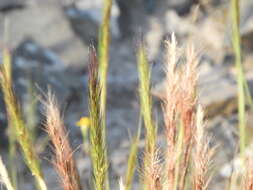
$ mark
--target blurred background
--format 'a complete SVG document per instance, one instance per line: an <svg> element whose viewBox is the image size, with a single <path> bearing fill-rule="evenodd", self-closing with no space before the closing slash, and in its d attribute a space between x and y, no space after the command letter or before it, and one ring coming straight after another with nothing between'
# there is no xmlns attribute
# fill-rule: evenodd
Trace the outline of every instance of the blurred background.
<svg viewBox="0 0 253 190"><path fill-rule="evenodd" d="M231 41L231 29L230 0L114 0L111 18L111 36L108 84L108 105L107 122L108 130L107 135L109 149L110 171L112 175L112 186L117 189L119 177L124 175L127 159L130 134L135 134L139 122L138 77L136 61L136 47L141 38L145 39L148 58L152 67L152 75L153 91L155 106L154 113L162 132L162 117L160 109L159 95L163 93L163 80L164 74L163 65L166 60L164 41L174 32L180 46L184 47L192 43L200 56L199 75L199 96L200 102L204 107L208 121L208 128L214 143L219 145L215 158L215 171L218 175L211 184L212 189L224 187L224 179L230 175L229 163L238 149L237 136L237 95L236 72ZM56 175L53 170L45 146L46 146L45 133L41 130L42 110L37 97L43 95L49 87L55 92L60 103L65 117L66 125L73 147L76 151L75 155L83 183L88 184L88 178L91 174L89 160L82 151L80 130L75 124L81 116L88 116L87 91L87 77L88 49L90 44L97 45L99 28L102 18L102 0L0 0L0 48L4 47L7 38L7 43L13 55L13 74L16 93L20 100L28 124L37 128L38 142L35 146L41 154L45 176L50 189L59 189ZM242 41L243 64L251 92L253 91L253 0L243 0L241 7L241 20L240 29ZM0 122L1 147L2 156L7 150L6 121L3 102L1 97L0 108ZM31 184L31 176L24 166L21 159L19 169L20 182L24 190L34 189ZM253 119L252 114L248 113L247 125L250 133L252 129ZM137 178L134 189L138 189ZM143 147L144 142L142 140L139 147ZM161 133L160 142L164 144ZM3 38L5 32L8 36Z"/></svg>

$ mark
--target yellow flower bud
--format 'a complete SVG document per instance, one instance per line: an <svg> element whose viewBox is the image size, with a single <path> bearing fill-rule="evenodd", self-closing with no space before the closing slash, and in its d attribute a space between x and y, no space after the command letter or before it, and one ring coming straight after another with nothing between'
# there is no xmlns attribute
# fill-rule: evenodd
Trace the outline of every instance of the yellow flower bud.
<svg viewBox="0 0 253 190"><path fill-rule="evenodd" d="M87 117L81 117L79 121L77 123L76 121L76 126L80 127L84 128L82 127L88 128L90 125L90 119Z"/></svg>

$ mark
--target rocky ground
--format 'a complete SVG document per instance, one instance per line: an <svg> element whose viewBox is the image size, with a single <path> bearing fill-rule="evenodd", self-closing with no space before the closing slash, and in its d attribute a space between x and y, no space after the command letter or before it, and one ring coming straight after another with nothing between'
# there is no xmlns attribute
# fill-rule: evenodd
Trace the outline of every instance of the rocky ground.
<svg viewBox="0 0 253 190"><path fill-rule="evenodd" d="M134 134L138 126L139 110L137 87L138 89L138 75L136 65L135 51L141 32L146 40L149 59L153 65L152 76L156 118L161 121L160 103L157 97L163 93L163 84L164 40L174 31L181 46L192 43L200 53L199 75L200 73L199 92L200 102L204 107L208 121L208 129L213 137L213 142L219 146L214 162L218 164L216 170L219 175L210 189L221 188L224 183L225 174L217 170L229 163L237 149L237 133L236 98L237 94L236 79L236 71L233 64L234 58L232 54L230 37L231 35L228 10L229 6L227 0L217 0L210 4L200 6L198 12L195 5L196 1L158 0L150 0L146 2L139 0L124 1L118 0L118 4L114 3L112 11L112 41L110 49L110 66L108 80L108 117L107 121L108 131L108 140L113 186L117 190L117 181L119 177L124 175L128 151L129 133ZM88 47L91 42L96 45L99 25L101 21L101 0L92 0L78 1L74 4L67 1L3 0L0 3L0 36L4 36L4 21L6 24L9 38L8 43L13 53L15 88L25 110L31 99L29 91L32 85L39 95L49 87L56 93L65 113L65 118L73 147L77 148L82 143L79 129L75 126L75 122L82 116L88 114L87 95L87 73ZM253 87L252 53L253 23L252 2L248 1L242 5L242 17L241 28L244 63L249 84ZM88 185L87 176L90 176L90 163L79 147L75 153L83 184ZM46 154L42 154L43 166L49 189L59 189L55 174ZM30 174L26 173L24 167L20 166L20 175L25 176L21 182L24 190L32 189L30 182ZM2 127L1 134L3 147L6 147L6 131ZM6 125L5 114L1 111L0 118L1 125ZM252 117L248 118L248 126L252 127ZM38 121L41 120L41 107L38 111ZM4 41L0 40L0 46L3 47ZM42 131L39 139L45 135ZM4 103L0 102L1 110ZM138 189L137 182L134 188ZM142 141L140 147L144 146ZM162 143L162 133L160 139Z"/></svg>

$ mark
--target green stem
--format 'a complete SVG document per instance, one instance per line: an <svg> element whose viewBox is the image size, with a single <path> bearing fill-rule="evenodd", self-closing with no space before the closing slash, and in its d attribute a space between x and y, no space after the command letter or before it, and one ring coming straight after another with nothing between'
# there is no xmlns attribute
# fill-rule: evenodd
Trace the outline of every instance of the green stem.
<svg viewBox="0 0 253 190"><path fill-rule="evenodd" d="M239 27L240 21L240 1L238 0L232 0L232 40L235 57L236 66L237 70L237 75L238 95L238 116L239 122L240 142L240 150L241 154L243 154L245 149L246 143L246 139L245 128L246 124L245 115L245 100L244 77L245 79L241 60L241 50L240 46L241 42L240 35Z"/></svg>

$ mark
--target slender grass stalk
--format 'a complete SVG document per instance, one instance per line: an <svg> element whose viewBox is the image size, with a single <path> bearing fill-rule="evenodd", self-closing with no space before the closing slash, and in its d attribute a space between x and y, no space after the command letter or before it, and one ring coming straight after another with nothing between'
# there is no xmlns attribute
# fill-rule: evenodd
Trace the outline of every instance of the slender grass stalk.
<svg viewBox="0 0 253 190"><path fill-rule="evenodd" d="M30 135L25 125L18 102L14 94L15 94L13 90L12 84L11 73L11 64L10 59L9 61L3 60L4 64L2 66L1 64L0 77L0 83L2 90L6 107L8 118L9 123L10 121L10 125L12 125L15 137L20 145L22 149L25 160L28 167L35 178L37 187L40 190L45 190L47 189L40 166L40 163L37 155L34 149L33 143L32 143ZM4 59L9 59L11 57L10 53L6 48L5 50L5 54Z"/></svg>
<svg viewBox="0 0 253 190"><path fill-rule="evenodd" d="M193 154L193 190L207 190L210 179L208 175L208 172L213 154L215 149L209 149L210 139L208 139L204 129L204 124L203 120L204 118L204 114L202 109L200 106L197 108L196 121L196 130L194 138L195 138L195 144Z"/></svg>
<svg viewBox="0 0 253 190"><path fill-rule="evenodd" d="M9 139L8 156L10 161L9 168L11 179L14 189L16 190L18 185L18 180L17 169L16 160L17 156L16 143L15 134L13 134L12 128L8 123L9 135Z"/></svg>
<svg viewBox="0 0 253 190"><path fill-rule="evenodd" d="M55 156L54 165L60 177L63 189L66 190L82 190L81 186L80 179L75 162L73 158L73 152L69 143L68 138L60 112L55 97L49 91L47 99L48 98L45 104L46 110L45 114L46 116L46 128L49 135L52 141L54 148Z"/></svg>
<svg viewBox="0 0 253 190"><path fill-rule="evenodd" d="M138 148L140 136L140 127L137 134L132 141L130 149L129 158L128 156L128 161L127 166L128 164L127 171L125 179L125 185L124 189L127 190L131 190L132 188L132 184L135 170L136 166L138 152Z"/></svg>
<svg viewBox="0 0 253 190"><path fill-rule="evenodd" d="M232 41L235 57L235 62L237 70L237 76L238 96L238 115L239 123L240 143L240 150L241 154L243 154L245 150L246 142L246 136L245 129L246 125L245 112L245 90L244 86L245 84L244 82L245 78L242 64L241 59L242 59L241 54L241 48L240 29L239 31L240 23L240 0L232 0L231 2L232 16Z"/></svg>
<svg viewBox="0 0 253 190"><path fill-rule="evenodd" d="M197 104L196 89L198 77L197 72L198 59L193 47L194 46L188 46L186 50L186 63L184 67L183 68L183 73L181 70L181 88L179 108L178 107L180 114L181 112L181 120L183 124L184 130L184 137L183 141L184 147L184 158L181 164L182 165L181 170L179 189L184 189L189 166L190 154L192 150L192 145L195 129L195 107Z"/></svg>
<svg viewBox="0 0 253 190"><path fill-rule="evenodd" d="M151 73L149 64L147 60L147 57L143 43L142 42L139 46L137 54L138 65L139 77L139 92L141 108L141 112L143 119L146 132L146 152L153 152L155 151L156 131L152 117L152 104L151 91L150 93L151 86L150 81Z"/></svg>
<svg viewBox="0 0 253 190"><path fill-rule="evenodd" d="M146 133L145 140L145 149L143 162L144 180L144 189L153 190L157 190L161 188L160 180L160 176L159 163L157 159L156 144L156 130L152 115L152 109L151 86L151 70L148 62L146 53L145 48L143 42L138 46L137 57L139 77L139 91L141 110L141 115L143 119Z"/></svg>
<svg viewBox="0 0 253 190"><path fill-rule="evenodd" d="M0 182L4 184L6 186L7 190L14 190L14 188L11 182L6 168L3 162L1 156L0 159Z"/></svg>
<svg viewBox="0 0 253 190"><path fill-rule="evenodd" d="M180 178L180 177L182 174L181 168L182 169L180 164L182 161L184 155L183 154L184 145L183 147L184 137L184 127L181 121L178 127L179 127L179 129L176 141L176 155L175 172L175 179L174 190L176 190L178 187L179 182Z"/></svg>
<svg viewBox="0 0 253 190"><path fill-rule="evenodd" d="M99 41L98 45L99 57L99 75L100 79L99 81L101 90L100 101L101 112L103 133L102 135L104 143L102 144L106 144L106 110L107 90L107 75L108 71L109 55L110 34L110 20L112 4L112 0L103 0L103 18L102 23L100 27L99 34ZM106 171L106 189L108 190L109 188L109 180L107 170ZM107 156L105 159L107 160Z"/></svg>
<svg viewBox="0 0 253 190"><path fill-rule="evenodd" d="M16 158L17 154L16 145L16 139L15 130L11 119L9 115L8 118L8 129L9 137L8 135L9 141L9 145L8 149L9 153L10 164L9 169L10 167L10 174L12 183L14 188L17 189L17 171ZM11 62L12 62L10 53L8 49L6 47L3 51L3 64L6 65L6 72L8 76L7 76L6 80L7 83L12 84L12 77Z"/></svg>
<svg viewBox="0 0 253 190"><path fill-rule="evenodd" d="M89 95L90 129L90 140L91 148L90 150L93 170L94 184L94 188L97 190L103 190L107 188L107 172L108 166L107 161L105 141L103 123L103 118L101 110L101 87L99 82L98 69L98 64L95 49L92 47L90 50L89 77Z"/></svg>
<svg viewBox="0 0 253 190"><path fill-rule="evenodd" d="M101 96L101 110L104 115L105 115L106 103L106 99L107 95L106 91L107 91L106 85L108 68L109 57L109 53L110 33L110 18L111 14L112 0L103 0L104 3L103 8L103 19L101 27L100 25L99 38L99 42L98 46L99 50L99 70L100 76Z"/></svg>
<svg viewBox="0 0 253 190"><path fill-rule="evenodd" d="M167 189L171 189L174 190L176 183L175 178L176 180L176 166L177 156L176 143L177 127L177 123L176 121L178 117L176 109L177 101L178 101L179 87L180 82L176 73L175 74L178 56L177 53L177 45L176 40L174 35L171 36L171 42L167 42L168 49L168 53L166 66L165 93L164 97L162 97L162 105L164 117L164 121L166 136L167 143L166 168L166 173Z"/></svg>

